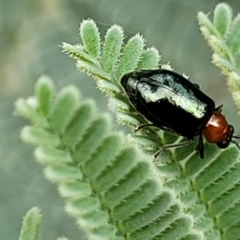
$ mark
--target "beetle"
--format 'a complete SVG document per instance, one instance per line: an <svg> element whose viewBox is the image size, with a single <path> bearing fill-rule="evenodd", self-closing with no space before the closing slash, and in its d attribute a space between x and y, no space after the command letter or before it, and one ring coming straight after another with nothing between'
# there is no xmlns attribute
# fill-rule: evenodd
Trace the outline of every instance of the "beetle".
<svg viewBox="0 0 240 240"><path fill-rule="evenodd" d="M199 85L191 82L183 76L170 70L162 69L156 69L154 70L140 70L125 74L120 81L123 88L130 101L137 111L141 113L150 123L140 125L135 129L138 130L148 126L154 126L168 132L185 137L187 140L183 142L172 144L168 144L159 149L154 156L155 158L164 150L175 147L185 146L191 143L195 137L198 137L198 143L196 149L201 159L204 159L204 154L203 135L209 143L214 143L220 148L227 148L232 141L239 148L239 144L232 139L240 139L240 136L234 136L234 127L228 123L224 116L221 112L223 105L216 107L214 102L211 98L201 91Z"/></svg>

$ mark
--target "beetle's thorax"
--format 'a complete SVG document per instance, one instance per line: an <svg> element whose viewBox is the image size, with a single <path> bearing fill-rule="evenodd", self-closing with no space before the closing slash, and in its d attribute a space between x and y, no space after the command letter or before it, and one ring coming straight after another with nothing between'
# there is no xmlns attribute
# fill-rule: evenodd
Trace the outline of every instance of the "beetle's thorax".
<svg viewBox="0 0 240 240"><path fill-rule="evenodd" d="M203 134L207 141L213 143L221 143L227 141L232 135L232 131L231 127L227 122L224 116L219 112L215 111L210 118L206 125L206 126L203 131Z"/></svg>

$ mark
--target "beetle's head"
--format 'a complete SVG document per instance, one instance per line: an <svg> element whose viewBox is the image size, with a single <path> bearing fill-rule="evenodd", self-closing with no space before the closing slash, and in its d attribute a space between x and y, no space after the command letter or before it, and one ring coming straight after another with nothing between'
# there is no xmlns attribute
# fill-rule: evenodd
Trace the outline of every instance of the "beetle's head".
<svg viewBox="0 0 240 240"><path fill-rule="evenodd" d="M216 143L217 146L222 149L228 147L231 142L235 144L238 148L240 148L239 143L238 143L232 139L236 138L234 139L240 139L240 136L233 136L234 131L234 127L233 126L228 124L225 118L221 113L220 111L214 111L211 117L207 123L203 131L203 134L207 141L212 143Z"/></svg>

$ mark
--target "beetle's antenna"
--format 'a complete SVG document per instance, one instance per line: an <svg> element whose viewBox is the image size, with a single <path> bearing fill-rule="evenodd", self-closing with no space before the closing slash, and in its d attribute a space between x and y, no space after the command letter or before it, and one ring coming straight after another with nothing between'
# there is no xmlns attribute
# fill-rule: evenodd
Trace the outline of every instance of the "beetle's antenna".
<svg viewBox="0 0 240 240"><path fill-rule="evenodd" d="M240 139L240 135L236 136L232 136L232 138L239 139Z"/></svg>
<svg viewBox="0 0 240 240"><path fill-rule="evenodd" d="M239 143L233 140L230 141L235 144L238 149L240 149L240 147ZM238 135L237 137L239 137Z"/></svg>

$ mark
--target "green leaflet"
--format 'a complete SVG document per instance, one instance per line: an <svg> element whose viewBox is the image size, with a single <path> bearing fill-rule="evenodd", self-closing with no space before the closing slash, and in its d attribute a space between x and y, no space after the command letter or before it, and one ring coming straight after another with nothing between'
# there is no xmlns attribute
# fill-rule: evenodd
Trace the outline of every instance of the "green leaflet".
<svg viewBox="0 0 240 240"><path fill-rule="evenodd" d="M80 34L82 38L84 45L84 47L87 51L92 57L98 57L98 56L100 52L100 38L98 30L96 26L92 20L87 20L89 21L83 21L81 25L80 26Z"/></svg>
<svg viewBox="0 0 240 240"><path fill-rule="evenodd" d="M40 106L39 107L39 108L44 116L46 116L48 115L53 103L53 96L55 93L54 86L51 80L47 76L43 76L39 79L38 84L35 85L35 94L38 100L38 103L42 105Z"/></svg>
<svg viewBox="0 0 240 240"><path fill-rule="evenodd" d="M118 59L121 49L123 43L123 39L124 35L122 28L119 26L115 25L110 28L106 34L104 43L103 48L103 60L102 58L103 69L107 72L111 72L113 69Z"/></svg>
<svg viewBox="0 0 240 240"><path fill-rule="evenodd" d="M60 133L61 133L69 121L72 117L78 107L79 99L80 98L79 93L73 86L68 86L68 87L62 90L58 95L51 110L49 116L48 114L49 124L50 128ZM45 96L44 92L43 93Z"/></svg>
<svg viewBox="0 0 240 240"><path fill-rule="evenodd" d="M23 220L22 227L20 235L19 240L35 240L39 239L39 229L41 225L42 216L39 208L35 207L28 211Z"/></svg>
<svg viewBox="0 0 240 240"><path fill-rule="evenodd" d="M227 34L229 30L229 26L231 25L232 17L232 11L230 7L227 4L223 3L217 5L214 11L214 25L218 31L223 37Z"/></svg>
<svg viewBox="0 0 240 240"><path fill-rule="evenodd" d="M134 70L137 66L138 61L140 60L141 54L143 50L144 42L143 38L139 35L135 35L135 36L131 38L125 46L124 46L122 55L119 63L118 68L116 73L117 79L120 79L126 72L130 72Z"/></svg>
<svg viewBox="0 0 240 240"><path fill-rule="evenodd" d="M139 61L138 64L137 68L140 69L150 69L154 66L157 66L159 61L160 61L160 57L158 51L158 50L153 47L152 47L145 50L143 50Z"/></svg>

